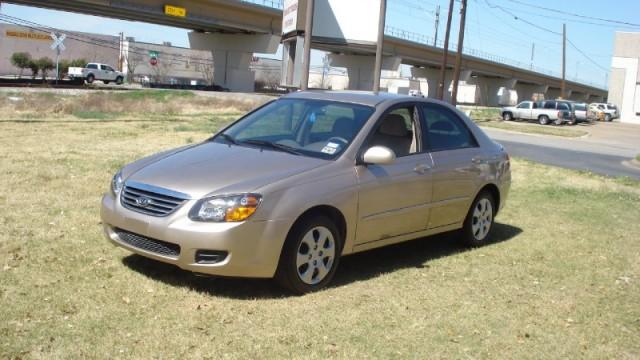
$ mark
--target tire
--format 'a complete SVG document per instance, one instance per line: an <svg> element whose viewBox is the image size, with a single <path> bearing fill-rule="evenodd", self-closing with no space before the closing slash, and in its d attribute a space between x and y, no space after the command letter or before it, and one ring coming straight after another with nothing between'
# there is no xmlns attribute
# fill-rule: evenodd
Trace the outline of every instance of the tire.
<svg viewBox="0 0 640 360"><path fill-rule="evenodd" d="M94 82L95 78L96 77L92 74L88 74L86 78L86 82L90 84Z"/></svg>
<svg viewBox="0 0 640 360"><path fill-rule="evenodd" d="M120 75L119 77L117 77L115 82L116 82L117 85L122 85L123 83L123 79Z"/></svg>
<svg viewBox="0 0 640 360"><path fill-rule="evenodd" d="M563 124L563 119L559 118L555 120L554 123L554 124L558 126Z"/></svg>
<svg viewBox="0 0 640 360"><path fill-rule="evenodd" d="M496 208L495 204L495 200L490 192L486 191L483 191L478 194L469 210L464 222L462 230L462 240L466 245L474 247L481 246L489 242L491 230L493 229Z"/></svg>
<svg viewBox="0 0 640 360"><path fill-rule="evenodd" d="M506 112L502 114L504 115L502 116L504 121L512 121L514 119L511 113L510 112Z"/></svg>
<svg viewBox="0 0 640 360"><path fill-rule="evenodd" d="M103 81L103 82L106 86L107 83L108 85L110 81Z"/></svg>
<svg viewBox="0 0 640 360"><path fill-rule="evenodd" d="M329 284L333 277L338 266L343 241L336 225L328 218L324 216L312 216L297 222L291 230L286 240L281 254L275 279L281 286L294 293L301 295L310 292L320 290Z"/></svg>
<svg viewBox="0 0 640 360"><path fill-rule="evenodd" d="M539 123L542 125L547 125L549 122L549 117L546 115L540 115L538 118Z"/></svg>
<svg viewBox="0 0 640 360"><path fill-rule="evenodd" d="M610 114L605 114L604 120L607 122L611 122L612 120L612 118Z"/></svg>

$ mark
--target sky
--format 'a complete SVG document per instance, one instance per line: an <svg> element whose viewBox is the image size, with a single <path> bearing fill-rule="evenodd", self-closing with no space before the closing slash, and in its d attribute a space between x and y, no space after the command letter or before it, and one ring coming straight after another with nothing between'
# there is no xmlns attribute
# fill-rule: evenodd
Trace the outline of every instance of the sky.
<svg viewBox="0 0 640 360"><path fill-rule="evenodd" d="M611 60L615 31L631 31L640 32L639 20L637 16L640 12L640 0L613 0L606 2L589 0L468 0L464 44L466 51L472 49L520 63L524 66L531 66L532 44L535 44L533 67L559 74L561 69L562 35L562 24L566 22L568 39L572 44L567 45L566 75L570 79L576 79L605 87ZM139 41L158 43L169 41L174 45L188 47L187 30L138 22L133 22L3 3L0 8L1 13L59 29L114 35L123 32ZM435 34L435 9L440 4L439 40L443 40L449 2L445 0L388 0L386 26L430 37ZM458 37L460 0L455 0L450 41L456 44ZM322 54L316 51L312 58L312 65L321 65ZM597 20L591 18L598 18L636 24L635 26ZM556 11L548 11L541 8L548 8Z"/></svg>

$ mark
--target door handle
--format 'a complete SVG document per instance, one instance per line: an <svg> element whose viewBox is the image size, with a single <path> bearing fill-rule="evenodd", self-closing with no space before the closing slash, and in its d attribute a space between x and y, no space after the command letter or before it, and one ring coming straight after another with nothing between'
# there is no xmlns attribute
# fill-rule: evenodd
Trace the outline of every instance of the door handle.
<svg viewBox="0 0 640 360"><path fill-rule="evenodd" d="M420 174L423 174L427 172L431 167L430 165L424 164L419 164L415 166L414 171Z"/></svg>
<svg viewBox="0 0 640 360"><path fill-rule="evenodd" d="M486 162L486 160L480 157L473 157L471 160L473 164L481 164L485 162Z"/></svg>

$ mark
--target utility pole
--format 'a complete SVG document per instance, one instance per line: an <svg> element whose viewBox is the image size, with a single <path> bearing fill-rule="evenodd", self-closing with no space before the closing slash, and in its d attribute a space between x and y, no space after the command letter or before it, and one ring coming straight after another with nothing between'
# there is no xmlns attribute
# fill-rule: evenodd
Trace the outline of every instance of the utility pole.
<svg viewBox="0 0 640 360"><path fill-rule="evenodd" d="M313 20L314 4L314 0L307 0L306 19L305 27L304 46L303 63L303 67L301 77L301 82L300 86L301 90L307 90L308 86L310 66L310 57L312 38Z"/></svg>
<svg viewBox="0 0 640 360"><path fill-rule="evenodd" d="M531 62L530 69L533 70L534 59L535 47L535 43L532 43L531 56Z"/></svg>
<svg viewBox="0 0 640 360"><path fill-rule="evenodd" d="M376 94L379 92L382 64L382 56L384 36L384 32L386 13L386 0L380 0L380 11L378 29L378 39L376 47L376 54L374 72L373 92Z"/></svg>
<svg viewBox="0 0 640 360"><path fill-rule="evenodd" d="M433 46L435 47L437 44L438 35L439 25L440 7L440 5L437 5L436 9L435 18L435 24L434 39Z"/></svg>
<svg viewBox="0 0 640 360"><path fill-rule="evenodd" d="M460 74L461 61L463 49L464 34L465 30L465 25L467 6L467 0L461 0L461 7L460 11L461 13L459 33L458 46L455 63L452 94L451 104L454 106L457 104L457 97L458 85Z"/></svg>
<svg viewBox="0 0 640 360"><path fill-rule="evenodd" d="M448 14L447 21L443 51L443 56L440 70L440 74L438 82L437 95L437 99L443 100L444 94L444 88L446 68L447 64L448 52L449 40L451 24L452 16L454 5L454 0L450 0L449 10Z"/></svg>
<svg viewBox="0 0 640 360"><path fill-rule="evenodd" d="M563 39L562 60L562 73L561 90L560 95L561 99L565 99L566 83L566 78L565 80L566 74L566 24L563 23Z"/></svg>

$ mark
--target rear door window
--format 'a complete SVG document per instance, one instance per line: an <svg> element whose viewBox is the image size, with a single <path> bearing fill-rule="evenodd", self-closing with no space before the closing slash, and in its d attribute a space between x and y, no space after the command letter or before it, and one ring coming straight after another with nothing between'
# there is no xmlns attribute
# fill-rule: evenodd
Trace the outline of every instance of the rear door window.
<svg viewBox="0 0 640 360"><path fill-rule="evenodd" d="M556 107L556 103L553 101L548 101L544 103L544 109L555 109Z"/></svg>
<svg viewBox="0 0 640 360"><path fill-rule="evenodd" d="M432 151L452 150L473 147L477 147L477 143L470 131L461 119L452 111L440 105L434 104L425 104L422 108L426 127L423 131L427 140L429 146Z"/></svg>

